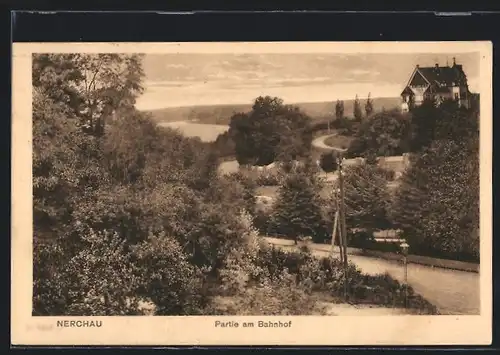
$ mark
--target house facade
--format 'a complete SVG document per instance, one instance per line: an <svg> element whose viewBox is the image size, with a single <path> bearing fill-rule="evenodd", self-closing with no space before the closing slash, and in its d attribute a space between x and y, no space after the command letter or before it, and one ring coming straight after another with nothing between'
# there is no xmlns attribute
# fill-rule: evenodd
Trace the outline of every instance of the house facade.
<svg viewBox="0 0 500 355"><path fill-rule="evenodd" d="M457 64L454 57L452 66L440 66L437 64L433 67L421 67L417 65L412 73L408 82L401 94L402 100L401 108L403 112L409 111L414 107L421 105L424 100L429 99L433 99L438 105L445 100L451 99L456 101L461 106L469 107L471 94L468 87L467 77L461 65Z"/></svg>

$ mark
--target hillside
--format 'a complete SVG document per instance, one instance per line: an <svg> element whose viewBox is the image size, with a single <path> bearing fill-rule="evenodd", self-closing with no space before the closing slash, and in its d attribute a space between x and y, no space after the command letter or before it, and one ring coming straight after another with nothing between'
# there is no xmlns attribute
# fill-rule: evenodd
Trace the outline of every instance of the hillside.
<svg viewBox="0 0 500 355"><path fill-rule="evenodd" d="M241 112L246 112L251 110L251 104L240 104L238 105L220 105L198 106L174 107L155 110L150 111L157 122L160 123L180 121L194 121L199 123L214 124L228 124L230 118L234 113ZM314 118L323 118L334 114L335 108L335 101L330 102L320 102L300 103L292 104L299 107L306 113ZM381 108L390 109L399 106L400 102L400 98L373 98L375 112L383 109ZM353 110L354 100L344 100L345 115L349 117L353 115ZM363 108L366 100L361 99L360 101Z"/></svg>

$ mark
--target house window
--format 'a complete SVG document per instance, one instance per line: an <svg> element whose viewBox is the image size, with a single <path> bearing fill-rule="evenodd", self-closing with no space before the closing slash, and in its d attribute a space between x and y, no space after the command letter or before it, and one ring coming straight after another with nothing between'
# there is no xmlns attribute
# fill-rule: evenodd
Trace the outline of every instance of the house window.
<svg viewBox="0 0 500 355"><path fill-rule="evenodd" d="M457 100L458 102L459 98L459 94L457 93L454 94L455 100Z"/></svg>

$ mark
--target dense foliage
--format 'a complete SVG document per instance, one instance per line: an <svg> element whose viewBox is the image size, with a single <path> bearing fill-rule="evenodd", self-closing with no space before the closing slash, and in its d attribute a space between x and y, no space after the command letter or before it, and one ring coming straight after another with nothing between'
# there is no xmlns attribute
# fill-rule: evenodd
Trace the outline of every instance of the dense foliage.
<svg viewBox="0 0 500 355"><path fill-rule="evenodd" d="M411 167L403 177L401 186L397 192L392 208L392 218L404 232L414 252L430 255L468 260L479 260L479 158L477 146L473 147L466 143L461 143L448 140L434 142L420 154L415 157Z"/></svg>
<svg viewBox="0 0 500 355"><path fill-rule="evenodd" d="M256 216L255 180L241 173L224 176L218 175L219 149L195 139L185 137L176 131L158 127L149 116L134 109L135 98L142 91L141 82L142 72L140 56L116 54L80 55L44 54L33 57L33 186L34 214L33 315L172 315L231 314L231 307L222 310L217 300L227 295L235 296L237 314L310 314L318 312L310 290L328 291L333 297L339 293L340 264L326 259L320 262L302 253L280 254L261 245L262 240L254 226ZM293 107L283 105L280 99L258 98L251 113L235 115L229 135L242 162L264 164L276 160L284 162L278 201L273 207L272 225L276 232L290 235L311 234L317 240L323 240L329 231L322 209L316 168L309 158L303 168L294 160L308 155L311 137L308 117ZM368 301L371 297L359 292L362 283L377 285L381 282L364 276L351 265L352 273L348 280L353 298ZM397 301L399 284L384 279L380 291ZM380 304L390 304L385 301L372 299Z"/></svg>
<svg viewBox="0 0 500 355"><path fill-rule="evenodd" d="M312 135L310 127L310 118L296 107L285 105L281 99L267 96L257 98L250 112L246 113L239 113L232 116L228 133L233 139L235 146L236 158L241 165L267 165L275 161L290 161L307 155L310 150Z"/></svg>
<svg viewBox="0 0 500 355"><path fill-rule="evenodd" d="M298 237L312 237L313 240L321 242L325 240L329 233L328 226L323 215L321 207L323 201L320 195L322 186L317 176L317 170L313 167L311 162L306 162L305 166L298 166L287 174L279 187L277 200L274 204L270 223L271 225L270 230L275 234L289 237L294 239L297 244Z"/></svg>
<svg viewBox="0 0 500 355"><path fill-rule="evenodd" d="M322 170L328 173L336 171L338 167L338 159L335 153L334 152L330 152L328 153L323 153L320 158L320 166Z"/></svg>
<svg viewBox="0 0 500 355"><path fill-rule="evenodd" d="M388 180L385 170L376 165L366 164L361 164L345 168L344 177L345 204L346 212L346 223L351 228L374 230L387 229L390 225L387 214L387 210L390 200L387 184Z"/></svg>
<svg viewBox="0 0 500 355"><path fill-rule="evenodd" d="M372 118L362 124L348 151L350 157L364 156L368 164L363 169L368 175L361 178L350 188L351 192L358 191L355 195L347 198L346 204L352 203L357 206L354 210L355 216L349 225L355 227L383 229L393 225L403 230L404 235L410 243L412 253L440 257L469 260L479 260L479 221L478 217L479 191L479 126L479 117L477 108L467 109L460 107L453 101L446 101L438 105L431 101L426 101L420 106L415 108L408 114L403 114L396 111L384 111L374 114ZM411 164L399 181L393 199L388 194L384 180L391 179L379 171L376 176L368 174L369 169L375 174L377 157L383 156L400 155L405 152L412 152ZM363 216L370 216L371 222L366 225ZM361 169L357 174L362 176ZM351 184L347 178L347 185Z"/></svg>
<svg viewBox="0 0 500 355"><path fill-rule="evenodd" d="M411 131L410 121L408 117L395 109L390 111L382 111L375 114L368 120L364 121L357 132L354 141L351 142L347 153L349 157L366 157L370 155L383 156L391 156L400 155L409 150L408 144Z"/></svg>
<svg viewBox="0 0 500 355"><path fill-rule="evenodd" d="M38 54L33 56L33 86L41 90L56 102L63 103L70 112L79 118L79 123L90 133L98 135L103 134L106 120L113 119L113 113L123 108L127 109L133 107L136 98L143 90L141 81L144 74L141 65L141 55L115 54Z"/></svg>
<svg viewBox="0 0 500 355"><path fill-rule="evenodd" d="M412 139L413 158L411 166L403 176L391 210L392 220L403 229L413 251L420 254L467 260L478 260L479 256L479 118L477 111L460 108L453 102L448 101L436 107L429 102L413 111L413 123L415 132Z"/></svg>
<svg viewBox="0 0 500 355"><path fill-rule="evenodd" d="M373 276L364 274L353 264L349 262L346 280L339 260L325 257L315 257L307 250L296 252L290 252L268 247L259 249L257 266L260 272L253 274L253 280L260 282L262 275L267 275L266 279L281 280L283 274L292 276L297 289L301 292L311 293L315 292L326 293L336 298L342 298L346 285L349 295L349 301L355 303L367 303L395 307L404 307L404 286L386 274ZM409 286L407 307L423 314L438 314L437 309L427 301L414 293L413 289ZM311 304L305 304L306 308L311 308Z"/></svg>
<svg viewBox="0 0 500 355"><path fill-rule="evenodd" d="M189 139L174 131L158 127L147 116L122 102L105 101L109 111L93 111L101 118L107 114L116 117L106 123L106 129L97 135L81 124L82 117L91 117L82 107L86 102L67 97L80 94L81 76L65 74L63 78L48 75L66 70L81 70L80 58L62 55L35 57L35 84L33 107L33 154L35 255L34 270L34 313L39 314L142 314L144 304L154 303L157 314L192 314L201 311L206 302L205 279L217 276L229 251L241 247L247 228L239 216L246 208L253 209L252 187L243 179L220 178L217 173L218 160L215 154L197 139ZM103 77L96 75L96 87L109 86L107 92L127 86L132 92L136 87L127 81L137 79L122 71L119 80L109 81L111 73L104 72ZM61 93L49 91L59 82L65 83ZM120 96L126 102L134 93L128 92ZM104 57L103 68L109 64L108 57ZM86 58L91 61L100 60L100 56Z"/></svg>

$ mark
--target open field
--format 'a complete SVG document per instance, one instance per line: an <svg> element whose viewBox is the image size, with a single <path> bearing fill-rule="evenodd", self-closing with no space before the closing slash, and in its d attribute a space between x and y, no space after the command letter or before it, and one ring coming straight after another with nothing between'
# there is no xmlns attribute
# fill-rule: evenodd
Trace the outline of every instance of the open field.
<svg viewBox="0 0 500 355"><path fill-rule="evenodd" d="M206 142L210 142L215 141L218 135L226 132L229 128L229 126L210 124L201 124L183 121L176 121L172 122L163 122L158 124L163 127L167 127L179 130L182 134L188 137L199 137L202 141Z"/></svg>
<svg viewBox="0 0 500 355"><path fill-rule="evenodd" d="M232 115L239 112L247 112L251 110L252 104L240 104L238 105L219 105L197 106L175 107L153 110L149 111L152 115L153 119L159 123L181 121L190 121L202 124L206 124L227 125ZM334 117L336 99L333 98L331 102L292 103L300 108L307 114L314 118ZM389 109L400 106L400 98L373 98L373 102L375 111L379 111L383 109ZM344 100L344 115L350 118L353 114L354 100ZM366 100L360 99L361 106L364 107Z"/></svg>

